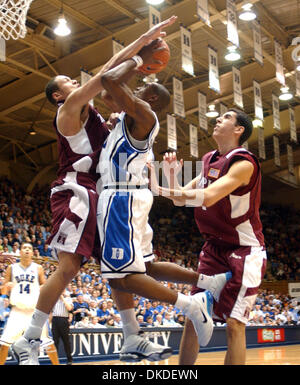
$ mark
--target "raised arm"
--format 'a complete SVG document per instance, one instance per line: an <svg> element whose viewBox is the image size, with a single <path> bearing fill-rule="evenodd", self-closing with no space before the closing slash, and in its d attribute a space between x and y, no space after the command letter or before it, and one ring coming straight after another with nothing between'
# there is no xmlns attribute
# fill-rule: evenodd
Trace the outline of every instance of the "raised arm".
<svg viewBox="0 0 300 385"><path fill-rule="evenodd" d="M135 95L127 85L127 79L135 72L137 65L135 58L130 58L119 65L103 74L101 78L102 84L107 92L119 108L127 114L134 122L131 128L131 133L136 140L145 140L154 125L156 120L155 116L149 104L145 101ZM153 52L161 49L158 40L155 40L139 52L139 57L141 57L144 63L150 64L153 63Z"/></svg>
<svg viewBox="0 0 300 385"><path fill-rule="evenodd" d="M252 163L246 160L242 160L234 163L230 168L227 174L223 176L203 190L195 188L189 190L185 189L178 190L156 186L154 187L160 195L172 200L179 205L185 205L198 207L202 206L209 207L213 205L223 198L225 197L241 186L245 186L249 183L254 170L254 167ZM157 181L153 182L157 184Z"/></svg>
<svg viewBox="0 0 300 385"><path fill-rule="evenodd" d="M100 70L100 71L85 84L81 87L75 90L67 99L64 108L68 110L68 112L73 113L80 112L82 107L88 103L93 98L100 93L103 88L100 80L102 75L109 70L117 66L125 60L135 55L146 45L147 45L157 38L164 37L166 33L162 30L174 23L178 17L173 16L168 19L154 26L136 40L112 57Z"/></svg>

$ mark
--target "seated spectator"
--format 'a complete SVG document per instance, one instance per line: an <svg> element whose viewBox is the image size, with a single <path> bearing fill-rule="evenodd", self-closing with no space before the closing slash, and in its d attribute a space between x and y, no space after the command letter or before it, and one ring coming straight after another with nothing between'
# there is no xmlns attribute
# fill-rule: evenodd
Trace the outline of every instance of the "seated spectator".
<svg viewBox="0 0 300 385"><path fill-rule="evenodd" d="M98 308L98 304L95 300L91 300L89 303L90 311L90 316L95 317L93 316L97 316L97 313L99 309Z"/></svg>
<svg viewBox="0 0 300 385"><path fill-rule="evenodd" d="M112 318L112 317L108 309L107 308L107 303L108 302L104 301L99 305L99 309L97 311L97 315L99 318L99 323L103 324L104 325L108 319Z"/></svg>
<svg viewBox="0 0 300 385"><path fill-rule="evenodd" d="M136 317L140 327L144 327L146 326L146 322L144 321L144 317L143 315L139 315Z"/></svg>
<svg viewBox="0 0 300 385"><path fill-rule="evenodd" d="M115 327L114 320L113 318L108 318L105 323L105 327L110 328Z"/></svg>
<svg viewBox="0 0 300 385"><path fill-rule="evenodd" d="M81 320L75 323L74 328L89 328L90 323L89 318L89 316L83 316Z"/></svg>
<svg viewBox="0 0 300 385"><path fill-rule="evenodd" d="M144 326L148 327L152 327L154 326L153 317L150 315L149 315L146 320L146 325Z"/></svg>
<svg viewBox="0 0 300 385"><path fill-rule="evenodd" d="M52 256L52 250L49 246L48 244L43 244L43 246L40 252L40 254L41 256L51 258Z"/></svg>
<svg viewBox="0 0 300 385"><path fill-rule="evenodd" d="M114 320L114 326L120 328L124 327L123 326L123 325L120 314L118 313L114 313L116 314L112 315L112 317Z"/></svg>
<svg viewBox="0 0 300 385"><path fill-rule="evenodd" d="M89 326L87 327L92 328L104 328L106 327L98 322L99 321L99 317L95 316L94 316L90 318Z"/></svg>
<svg viewBox="0 0 300 385"><path fill-rule="evenodd" d="M176 323L176 322L173 318L173 313L169 312L165 312L163 320L163 326L172 327L181 326L181 325Z"/></svg>
<svg viewBox="0 0 300 385"><path fill-rule="evenodd" d="M162 326L163 326L163 318L162 313L161 315L160 313L156 315L156 318L154 322L153 321L153 326L157 327Z"/></svg>
<svg viewBox="0 0 300 385"><path fill-rule="evenodd" d="M185 324L185 316L183 314L180 314L176 315L175 319L176 323L180 325L180 326L184 326Z"/></svg>
<svg viewBox="0 0 300 385"><path fill-rule="evenodd" d="M83 300L83 298L82 294L78 294L76 300L75 302L74 300L74 306L73 310L74 322L75 324L80 321L85 317L90 315L89 311L89 307L88 303Z"/></svg>

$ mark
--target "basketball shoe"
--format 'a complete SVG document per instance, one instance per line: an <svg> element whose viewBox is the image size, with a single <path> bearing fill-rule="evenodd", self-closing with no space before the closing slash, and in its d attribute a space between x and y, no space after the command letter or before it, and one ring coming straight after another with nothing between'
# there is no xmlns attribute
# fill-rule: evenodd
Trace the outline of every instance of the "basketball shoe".
<svg viewBox="0 0 300 385"><path fill-rule="evenodd" d="M39 361L38 358L40 349L40 345L41 341L39 339L35 340L31 340L29 341L24 337L23 336L15 342L12 346L12 350L18 361L19 365L39 365Z"/></svg>
<svg viewBox="0 0 300 385"><path fill-rule="evenodd" d="M144 359L152 362L156 361L160 361L166 359L172 355L172 350L170 347L157 344L152 342L148 340L144 337L144 332L140 331L138 334L134 334L129 336L125 341L120 353L119 357L120 361L133 362L138 362Z"/></svg>
<svg viewBox="0 0 300 385"><path fill-rule="evenodd" d="M212 319L213 297L210 291L206 290L205 292L198 293L192 296L191 297L191 302L185 310L186 315L192 322L194 326L198 339L199 345L203 347L207 345L211 338L213 331L214 324Z"/></svg>
<svg viewBox="0 0 300 385"><path fill-rule="evenodd" d="M232 277L232 273L230 272L220 274L216 274L212 276L206 278L209 278L208 285L204 288L206 289L211 292L211 293L216 301L217 303L219 300L220 294L227 281ZM201 279L204 275L200 274L199 279L199 286L200 288Z"/></svg>

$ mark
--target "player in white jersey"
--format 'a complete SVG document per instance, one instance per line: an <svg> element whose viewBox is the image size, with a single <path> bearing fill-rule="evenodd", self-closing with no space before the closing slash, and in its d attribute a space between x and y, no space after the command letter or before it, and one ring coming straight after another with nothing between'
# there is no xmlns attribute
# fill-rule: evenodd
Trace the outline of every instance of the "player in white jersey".
<svg viewBox="0 0 300 385"><path fill-rule="evenodd" d="M46 280L42 266L37 264L32 261L33 251L33 246L29 243L22 243L20 251L20 262L8 266L5 275L4 289L2 289L2 295L6 295L10 292L9 300L12 307L9 317L0 340L0 365L4 364L6 360L10 346L22 335L30 321L39 296L40 286L44 284ZM53 340L49 337L46 325L43 330L42 339L42 347L46 349L48 355L52 364L58 365L58 358L56 349Z"/></svg>
<svg viewBox="0 0 300 385"><path fill-rule="evenodd" d="M169 105L170 97L169 93L164 86L156 83L149 83L133 92L129 88L126 84L130 76L134 75L137 67L152 57L154 51L160 47L156 42L152 42L150 46L142 49L139 55L125 61L101 76L102 84L115 107L123 111L120 115L120 120L104 144L100 157L101 189L98 205L98 222L102 248L101 273L108 279L113 291L113 295L123 321L124 345L120 353L120 359L126 361L130 360L137 361L144 356L143 343L140 343L137 335L139 328L134 316L132 294L128 294L126 301L115 293L115 289L168 303L175 305L191 319L196 329L200 345L205 346L208 342L212 334L213 324L211 317L212 294L207 291L191 298L168 288L146 274L145 261L153 260L152 245L152 230L148 223L148 216L153 200L152 192L148 189L148 180L145 175L147 168L147 163L153 155L152 146L159 129L159 123L156 115ZM165 353L170 354L166 349Z"/></svg>

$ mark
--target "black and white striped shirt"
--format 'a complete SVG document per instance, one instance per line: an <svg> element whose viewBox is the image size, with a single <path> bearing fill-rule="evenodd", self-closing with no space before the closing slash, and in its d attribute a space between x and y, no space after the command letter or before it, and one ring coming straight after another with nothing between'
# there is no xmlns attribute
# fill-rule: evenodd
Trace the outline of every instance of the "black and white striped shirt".
<svg viewBox="0 0 300 385"><path fill-rule="evenodd" d="M61 297L54 306L52 311L53 317L69 317L69 312L66 307L64 301L68 304L72 304L72 299L69 297L65 297L63 302L62 298L61 300Z"/></svg>

